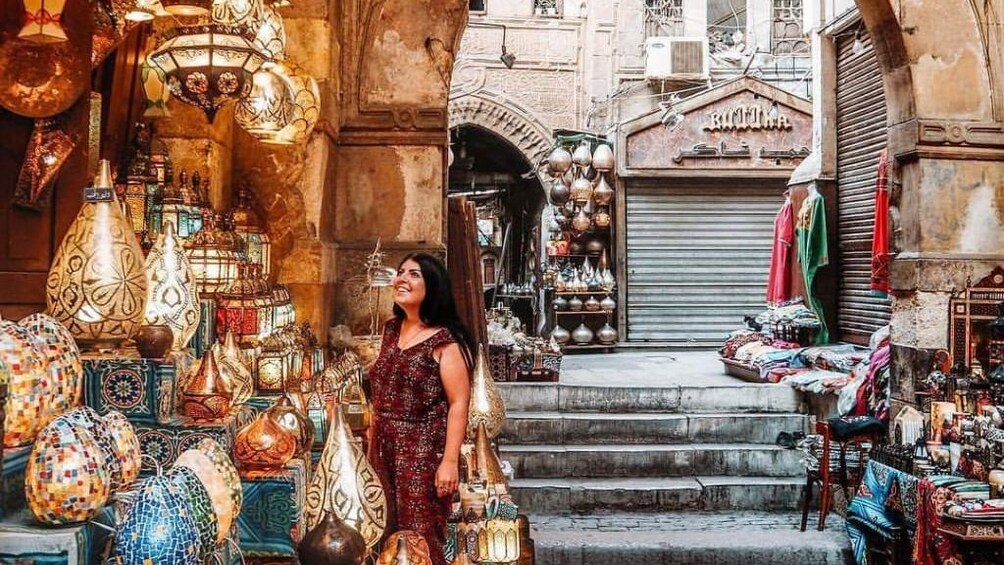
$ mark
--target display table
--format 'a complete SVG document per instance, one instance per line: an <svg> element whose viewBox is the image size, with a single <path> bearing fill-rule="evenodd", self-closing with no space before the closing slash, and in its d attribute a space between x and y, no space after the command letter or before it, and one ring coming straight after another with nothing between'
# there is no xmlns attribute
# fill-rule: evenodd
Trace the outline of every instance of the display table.
<svg viewBox="0 0 1004 565"><path fill-rule="evenodd" d="M1004 562L1004 520L996 521L970 521L944 516L942 520L938 532L952 539L964 557L967 565L999 565Z"/></svg>
<svg viewBox="0 0 1004 565"><path fill-rule="evenodd" d="M165 469L170 467L181 453L196 446L202 439L209 438L215 440L227 452L231 452L238 425L239 411L235 411L226 417L216 421L200 421L185 417L174 417L167 423L141 423L133 422L143 455L150 455ZM150 472L154 470L152 463L144 457L143 472Z"/></svg>
<svg viewBox="0 0 1004 565"><path fill-rule="evenodd" d="M122 412L132 423L168 423L175 413L176 387L178 382L175 364L157 360L117 356L85 355L83 359L85 404L103 415L112 410Z"/></svg>

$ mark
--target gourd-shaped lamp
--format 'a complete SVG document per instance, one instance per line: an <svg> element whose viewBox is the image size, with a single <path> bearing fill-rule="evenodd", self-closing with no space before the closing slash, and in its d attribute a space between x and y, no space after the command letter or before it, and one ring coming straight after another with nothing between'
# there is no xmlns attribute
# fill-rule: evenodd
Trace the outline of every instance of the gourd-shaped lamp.
<svg viewBox="0 0 1004 565"><path fill-rule="evenodd" d="M242 486L239 474L232 462L231 457L216 441L206 437L194 447L181 453L175 462L174 467L185 467L191 469L203 484L210 496L211 503L219 524L217 543L223 543L239 514L243 500Z"/></svg>
<svg viewBox="0 0 1004 565"><path fill-rule="evenodd" d="M489 439L497 436L501 431L505 421L505 409L503 401L490 372L488 360L483 346L479 345L477 358L472 381L468 420L468 437L475 437L478 424L483 422Z"/></svg>
<svg viewBox="0 0 1004 565"><path fill-rule="evenodd" d="M174 224L167 220L165 227L147 257L145 267L148 280L148 289L146 311L146 323L150 325L166 325L171 328L173 336L172 350L179 351L185 349L198 328L200 317L198 296L194 274L180 239L177 237Z"/></svg>
<svg viewBox="0 0 1004 565"><path fill-rule="evenodd" d="M387 523L387 503L380 479L363 453L356 446L351 433L343 418L340 410L334 410L325 445L306 493L306 503L304 509L304 517L308 531L316 526L324 512L332 512L362 534L368 548L372 549L379 543Z"/></svg>
<svg viewBox="0 0 1004 565"><path fill-rule="evenodd" d="M68 38L61 24L62 14L66 0L24 0L25 10L25 24L18 34L18 38L36 43L53 43L66 42Z"/></svg>
<svg viewBox="0 0 1004 565"><path fill-rule="evenodd" d="M17 447L31 444L40 430L44 427L48 420L53 400L51 393L54 387L45 357L36 339L28 330L14 322L0 319L0 364L6 368L7 380L7 399L5 403L5 415L3 431L3 447Z"/></svg>
<svg viewBox="0 0 1004 565"><path fill-rule="evenodd" d="M68 329L82 348L116 348L124 341L134 336L144 319L147 293L147 283L142 250L115 197L109 161L103 159L93 187L85 190L84 203L57 250L46 280L46 296L48 312Z"/></svg>
<svg viewBox="0 0 1004 565"><path fill-rule="evenodd" d="M220 371L211 348L205 352L198 369L185 388L183 395L183 413L187 416L199 420L213 420L225 417L229 412L232 405L232 388Z"/></svg>
<svg viewBox="0 0 1004 565"><path fill-rule="evenodd" d="M200 564L199 530L194 518L188 511L188 504L185 497L186 492L165 475L158 474L145 480L140 484L132 507L119 527L116 535L113 561L125 565L145 565L155 563L169 563L177 565L196 565Z"/></svg>
<svg viewBox="0 0 1004 565"><path fill-rule="evenodd" d="M251 470L272 470L281 469L298 451L298 445L297 438L288 430L278 424L266 413L261 413L251 423L238 431L234 443L234 458L240 468Z"/></svg>

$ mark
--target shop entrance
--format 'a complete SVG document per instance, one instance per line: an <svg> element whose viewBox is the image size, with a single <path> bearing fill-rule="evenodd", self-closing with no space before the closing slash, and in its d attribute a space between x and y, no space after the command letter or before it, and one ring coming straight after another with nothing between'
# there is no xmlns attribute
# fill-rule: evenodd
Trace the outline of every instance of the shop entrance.
<svg viewBox="0 0 1004 565"><path fill-rule="evenodd" d="M774 217L783 202L784 182L767 185L736 183L732 187L677 185L678 181L663 180L629 183L626 193L627 294L627 339L636 342L659 342L689 345L719 345L746 315L762 311L771 256Z"/></svg>
<svg viewBox="0 0 1004 565"><path fill-rule="evenodd" d="M489 308L501 305L510 308L525 326L528 334L536 334L541 323L539 289L540 216L545 203L544 193L534 168L526 156L504 137L478 125L464 124L450 129L453 158L449 171L449 195L465 197L476 204L478 215L478 242L486 304Z"/></svg>

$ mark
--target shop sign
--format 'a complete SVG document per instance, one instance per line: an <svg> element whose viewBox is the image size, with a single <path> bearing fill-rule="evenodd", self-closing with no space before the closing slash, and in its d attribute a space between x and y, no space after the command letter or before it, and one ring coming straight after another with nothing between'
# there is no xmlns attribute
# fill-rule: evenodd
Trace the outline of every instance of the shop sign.
<svg viewBox="0 0 1004 565"><path fill-rule="evenodd" d="M751 131L774 130L788 131L792 129L792 125L788 117L780 113L775 117L770 116L768 110L758 105L739 105L726 108L720 111L711 112L705 116L704 131L714 132L723 131L740 131L747 130Z"/></svg>

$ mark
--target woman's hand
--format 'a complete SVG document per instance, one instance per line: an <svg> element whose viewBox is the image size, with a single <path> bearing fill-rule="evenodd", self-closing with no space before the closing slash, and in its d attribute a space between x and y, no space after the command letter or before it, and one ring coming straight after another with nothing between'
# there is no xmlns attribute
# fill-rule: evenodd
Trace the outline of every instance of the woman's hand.
<svg viewBox="0 0 1004 565"><path fill-rule="evenodd" d="M444 458L438 467L435 478L435 482L438 496L443 497L453 494L458 489L459 478L458 461L450 461Z"/></svg>

